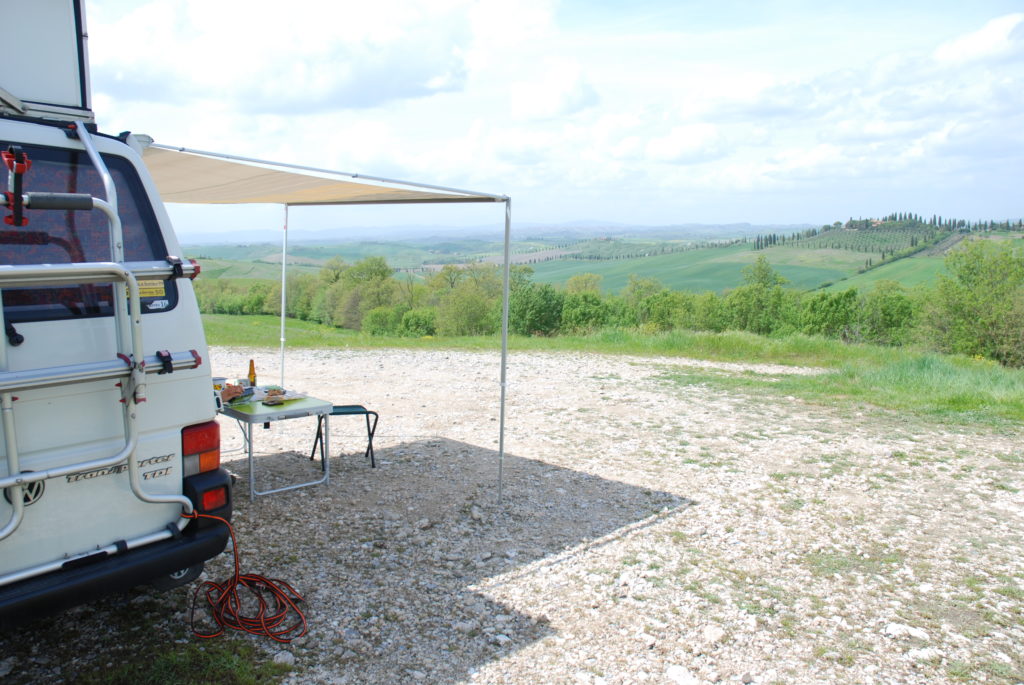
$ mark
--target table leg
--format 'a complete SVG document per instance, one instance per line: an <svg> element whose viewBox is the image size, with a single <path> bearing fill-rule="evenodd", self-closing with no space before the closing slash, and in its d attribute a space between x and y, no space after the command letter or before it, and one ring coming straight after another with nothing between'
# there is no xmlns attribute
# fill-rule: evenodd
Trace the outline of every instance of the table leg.
<svg viewBox="0 0 1024 685"><path fill-rule="evenodd" d="M249 466L250 494L250 501L255 501L255 476L254 469L253 446L253 423L248 423L247 428L248 458Z"/></svg>
<svg viewBox="0 0 1024 685"><path fill-rule="evenodd" d="M324 414L324 429L323 439L321 443L321 451L323 469L325 473L325 483L329 485L329 453L330 419L330 414Z"/></svg>

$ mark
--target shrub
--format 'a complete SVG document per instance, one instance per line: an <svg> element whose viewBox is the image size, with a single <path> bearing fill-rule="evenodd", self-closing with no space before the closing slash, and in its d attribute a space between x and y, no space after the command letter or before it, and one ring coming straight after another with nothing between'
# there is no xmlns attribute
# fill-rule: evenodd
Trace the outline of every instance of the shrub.
<svg viewBox="0 0 1024 685"><path fill-rule="evenodd" d="M950 276L941 276L926 316L926 324L941 351L988 357L1007 365L1021 365L1024 360L1024 342L1021 338L1024 314L1024 252L1009 245L987 240L970 242L965 248L950 253L945 260Z"/></svg>
<svg viewBox="0 0 1024 685"><path fill-rule="evenodd" d="M511 291L509 306L509 328L511 332L523 335L531 335L535 334L550 335L556 333L560 327L565 296L548 284L527 283Z"/></svg>
<svg viewBox="0 0 1024 685"><path fill-rule="evenodd" d="M567 294L564 299L562 311L562 329L579 333L590 332L601 328L608 324L610 317L611 309L608 303L598 293L589 291L583 291Z"/></svg>
<svg viewBox="0 0 1024 685"><path fill-rule="evenodd" d="M848 340L855 339L858 315L858 299L856 289L851 288L837 293L819 292L806 299L801 310L800 327L804 333Z"/></svg>
<svg viewBox="0 0 1024 685"><path fill-rule="evenodd" d="M458 283L440 299L437 308L437 334L445 336L488 335L497 332L499 318L494 314L501 305L496 298L488 297L483 286L470 277Z"/></svg>
<svg viewBox="0 0 1024 685"><path fill-rule="evenodd" d="M883 280L876 283L873 289L861 297L858 304L859 310L858 318L862 335L865 341L888 345L899 345L908 341L918 319L918 306L907 290L897 282L889 280Z"/></svg>
<svg viewBox="0 0 1024 685"><path fill-rule="evenodd" d="M399 329L400 334L407 337L416 337L431 336L436 334L436 328L437 312L432 308L416 308L406 312L402 317Z"/></svg>
<svg viewBox="0 0 1024 685"><path fill-rule="evenodd" d="M377 307L366 312L362 320L361 330L366 334L377 336L393 335L397 333L401 321L401 317L395 307Z"/></svg>

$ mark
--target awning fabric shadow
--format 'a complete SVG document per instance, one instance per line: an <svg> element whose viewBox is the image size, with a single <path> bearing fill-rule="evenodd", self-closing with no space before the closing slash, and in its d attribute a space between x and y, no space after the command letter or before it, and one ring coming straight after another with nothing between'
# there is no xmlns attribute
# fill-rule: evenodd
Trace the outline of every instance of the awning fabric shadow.
<svg viewBox="0 0 1024 685"><path fill-rule="evenodd" d="M256 640L269 650L289 649L308 682L455 682L466 678L481 666L554 633L543 614L527 614L492 600L477 585L561 562L568 555L581 553L684 510L695 502L675 494L642 488L506 453L503 502L497 502L497 455L494 450L447 439L426 439L377 449L378 468L372 469L352 440L332 444L331 483L249 500L245 458L240 456L224 464L237 475L234 522L244 571L287 580L303 594L311 633L292 645L277 646L259 638L223 638ZM186 624L193 585L167 593L141 589L25 625L18 636L0 634L0 648L25 666L42 654L74 654L74 662L55 660L52 676L68 680L111 662L151 659L153 640L181 645L192 640ZM303 453L282 452L257 456L260 488L307 478L320 468ZM208 577L220 581L230 573L230 553L207 564ZM22 682L16 666L10 682Z"/></svg>
<svg viewBox="0 0 1024 685"><path fill-rule="evenodd" d="M301 491L296 499L317 501L309 511L273 497L240 505L239 517L266 517L269 506L282 515L300 512L309 520L310 537L293 541L288 552L311 564L326 553L335 557L323 566L316 589L308 595L311 620L339 621L328 648L312 656L321 675L349 676L352 682L408 682L410 677L431 682L450 682L464 678L482 664L553 634L543 615L526 615L492 601L473 587L483 581L539 565L557 563L562 554L615 539L615 534L674 513L694 502L670 493L650 490L525 458L505 455L503 502L496 502L497 454L493 450L446 439L430 439L377 450L379 468L371 470L359 452L333 459L330 492L318 488Z"/></svg>

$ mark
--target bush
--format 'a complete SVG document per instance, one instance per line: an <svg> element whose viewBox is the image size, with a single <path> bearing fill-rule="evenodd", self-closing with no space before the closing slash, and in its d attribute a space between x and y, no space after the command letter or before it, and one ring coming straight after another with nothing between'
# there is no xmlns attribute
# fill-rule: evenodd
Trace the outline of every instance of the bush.
<svg viewBox="0 0 1024 685"><path fill-rule="evenodd" d="M496 298L488 297L483 285L468 277L457 284L441 298L438 304L436 325L438 334L444 336L489 335L498 331L499 317L495 315L500 306L500 301Z"/></svg>
<svg viewBox="0 0 1024 685"><path fill-rule="evenodd" d="M367 334L377 336L393 335L397 333L401 322L402 318L397 309L393 307L377 307L366 312L362 320L361 330Z"/></svg>
<svg viewBox="0 0 1024 685"><path fill-rule="evenodd" d="M820 335L849 341L857 338L858 300L856 289L852 288L837 293L819 292L806 299L801 310L800 325L802 332L812 335Z"/></svg>
<svg viewBox="0 0 1024 685"><path fill-rule="evenodd" d="M604 327L609 321L611 312L609 304L598 293L589 291L582 291L567 294L564 299L562 311L562 327L566 330L579 333L590 332Z"/></svg>
<svg viewBox="0 0 1024 685"><path fill-rule="evenodd" d="M1024 343L1021 339L1022 317L1024 313L1024 252L1009 245L987 240L970 242L964 249L951 252L945 260L950 276L941 276L926 317L927 326L940 351L982 356L1010 365L1018 366L1024 363Z"/></svg>
<svg viewBox="0 0 1024 685"><path fill-rule="evenodd" d="M915 327L918 316L918 305L905 288L897 282L889 280L883 280L876 283L873 289L861 297L858 304L860 328L864 341L888 345L899 345L909 341L911 334Z"/></svg>
<svg viewBox="0 0 1024 685"><path fill-rule="evenodd" d="M399 334L408 337L415 337L432 336L436 334L436 326L437 314L435 310L431 308L418 308L407 311L403 316L399 328Z"/></svg>
<svg viewBox="0 0 1024 685"><path fill-rule="evenodd" d="M687 318L693 307L692 297L683 292L668 290L663 290L645 299L643 306L647 319L644 325L646 330L659 331L667 331L680 326Z"/></svg>
<svg viewBox="0 0 1024 685"><path fill-rule="evenodd" d="M510 295L509 312L509 331L522 335L553 335L560 329L565 296L548 284L527 283L513 290Z"/></svg>
<svg viewBox="0 0 1024 685"><path fill-rule="evenodd" d="M692 330L716 332L724 332L729 326L729 313L723 298L713 292L708 291L694 297L692 310L689 314L689 318L683 320L683 326Z"/></svg>

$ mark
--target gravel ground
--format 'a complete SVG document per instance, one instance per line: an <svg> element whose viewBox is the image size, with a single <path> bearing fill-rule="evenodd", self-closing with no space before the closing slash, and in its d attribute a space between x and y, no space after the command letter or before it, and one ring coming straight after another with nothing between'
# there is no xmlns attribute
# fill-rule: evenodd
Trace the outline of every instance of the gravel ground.
<svg viewBox="0 0 1024 685"><path fill-rule="evenodd" d="M235 520L244 571L286 579L303 594L311 631L288 646L249 637L276 660L295 664L288 682L361 683L915 683L1024 681L1024 477L1018 431L946 427L874 409L827 409L791 397L751 396L699 378L815 372L811 369L579 354L518 353L511 356L503 499L497 499L498 397L496 353L397 351L290 351L288 387L339 403L361 403L380 412L375 471L363 457L360 419L336 418L332 426L331 483L249 501L245 488L237 487ZM117 646L119 658L146 658L153 635L183 641L190 587L159 595L143 590L31 625L17 636L0 636L0 674L13 682L72 681ZM261 488L316 474L318 467L307 460L314 422L305 418L257 429L258 475ZM250 352L214 348L212 369L226 376L244 374ZM224 556L207 565L208 578L227 577L231 560ZM247 467L236 451L224 463L245 481ZM224 422L225 448L241 447L237 429ZM274 354L256 356L257 370L277 369Z"/></svg>

